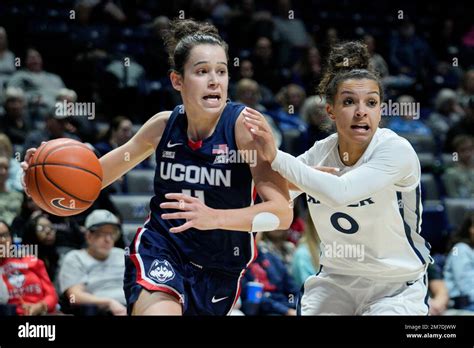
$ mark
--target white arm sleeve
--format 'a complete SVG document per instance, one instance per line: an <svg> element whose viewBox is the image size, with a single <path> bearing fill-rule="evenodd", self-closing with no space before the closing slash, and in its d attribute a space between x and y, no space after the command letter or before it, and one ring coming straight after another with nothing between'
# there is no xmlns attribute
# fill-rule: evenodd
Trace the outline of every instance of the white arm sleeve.
<svg viewBox="0 0 474 348"><path fill-rule="evenodd" d="M317 160L319 156L318 155L319 149L318 142L316 142L312 147L302 154L297 157L297 161L298 160L303 163L309 165L311 165L310 160L316 161ZM289 191L290 195L290 199L293 200L303 193L303 191L295 191L291 190ZM287 180L295 184L297 183L292 181L285 177Z"/></svg>
<svg viewBox="0 0 474 348"><path fill-rule="evenodd" d="M340 177L316 170L289 154L279 151L275 159L272 163L272 168L277 171L289 181L301 188L308 194L314 196L323 203L334 208L347 205L366 198L370 195L391 186L400 191L405 191L413 189L418 185L420 177L420 168L419 161L415 152L408 142L398 140L396 141L388 141L379 145L367 162Z"/></svg>

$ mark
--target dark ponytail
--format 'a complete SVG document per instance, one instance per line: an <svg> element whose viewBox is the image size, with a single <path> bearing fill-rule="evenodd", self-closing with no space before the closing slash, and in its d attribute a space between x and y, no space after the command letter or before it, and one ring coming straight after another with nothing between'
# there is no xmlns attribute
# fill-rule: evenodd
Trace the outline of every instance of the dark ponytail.
<svg viewBox="0 0 474 348"><path fill-rule="evenodd" d="M334 105L334 98L337 93L338 86L342 82L349 79L368 79L376 81L379 87L381 101L383 98L383 88L378 74L369 67L370 56L366 45L361 42L355 41L349 41L334 45L328 56L324 73L318 88L319 94L326 97L327 102Z"/></svg>
<svg viewBox="0 0 474 348"><path fill-rule="evenodd" d="M184 66L188 59L190 52L196 45L203 44L209 44L223 47L228 60L228 46L225 42L219 35L217 28L211 24L198 22L190 19L184 20L175 19L170 24L170 29L164 34L164 40L169 56L169 62L171 69L183 75L184 73Z"/></svg>

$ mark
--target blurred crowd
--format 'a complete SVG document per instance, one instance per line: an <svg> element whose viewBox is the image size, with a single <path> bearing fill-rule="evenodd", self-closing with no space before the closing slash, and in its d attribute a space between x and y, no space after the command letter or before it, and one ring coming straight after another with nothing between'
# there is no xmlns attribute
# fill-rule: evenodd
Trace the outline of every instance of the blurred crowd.
<svg viewBox="0 0 474 348"><path fill-rule="evenodd" d="M72 217L59 217L46 214L22 191L20 163L26 150L48 140L66 137L86 142L100 156L127 142L144 122L159 111L170 110L180 103L180 96L171 86L168 76L168 62L162 36L172 18L190 18L212 22L229 45L230 99L258 110L269 120L280 149L298 155L336 130L326 114L324 99L318 96L317 90L328 49L337 41L358 39L367 43L373 67L383 78L387 101L420 107L405 113L393 110L382 117L382 125L408 139L418 153L422 168L422 197L424 204L422 234L431 244L435 262L429 269L432 315L474 310L474 21L466 15L464 5L445 2L417 5L404 0L395 8L387 3L317 0L310 1L196 0L191 1L47 0L43 2L4 0L0 4L0 251L7 246L29 244L38 246L38 258L0 257L0 311L4 314L35 315L43 314L118 315L125 314L122 284L126 247L147 215L147 203L151 197L155 160L152 156L102 193L92 207L82 214ZM304 280L319 269L320 244L314 227L308 218L305 199L300 197L295 203L295 220L289 230L268 232L259 236L258 257L243 278L243 290L236 313L251 315L296 315L296 297ZM93 113L59 113L57 103L92 106ZM257 300L248 296L247 284L263 283L262 297Z"/></svg>

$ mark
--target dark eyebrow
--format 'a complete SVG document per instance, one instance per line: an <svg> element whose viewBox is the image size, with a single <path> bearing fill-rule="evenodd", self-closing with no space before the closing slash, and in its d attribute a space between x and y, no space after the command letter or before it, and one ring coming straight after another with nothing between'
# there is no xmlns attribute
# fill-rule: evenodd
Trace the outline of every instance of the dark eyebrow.
<svg viewBox="0 0 474 348"><path fill-rule="evenodd" d="M200 61L196 62L193 66L195 66L201 64L208 64L211 62L207 61ZM227 63L225 62L217 62L217 64L222 64L226 66L227 66Z"/></svg>
<svg viewBox="0 0 474 348"><path fill-rule="evenodd" d="M342 90L341 95L344 94L355 94L354 92L350 91L343 91ZM369 94L375 94L380 95L379 92L375 91L371 91L371 92L366 93Z"/></svg>

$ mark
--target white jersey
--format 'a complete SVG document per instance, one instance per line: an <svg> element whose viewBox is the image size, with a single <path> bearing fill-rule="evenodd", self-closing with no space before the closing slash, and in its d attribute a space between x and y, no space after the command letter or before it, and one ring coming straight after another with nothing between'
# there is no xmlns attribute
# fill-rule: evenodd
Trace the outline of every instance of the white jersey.
<svg viewBox="0 0 474 348"><path fill-rule="evenodd" d="M421 278L426 270L428 263L432 262L429 252L430 245L420 236L422 207L421 202L420 179L421 170L417 155L408 141L387 129L377 129L370 144L357 163L351 167L343 165L338 152L338 135L334 134L320 141L297 159L290 155L279 151L271 167L305 192L311 216L321 241L321 264L327 273L367 277L371 279L393 281L409 281ZM339 175L334 175L315 170L311 166L326 166L340 168ZM293 199L298 194L292 192Z"/></svg>

